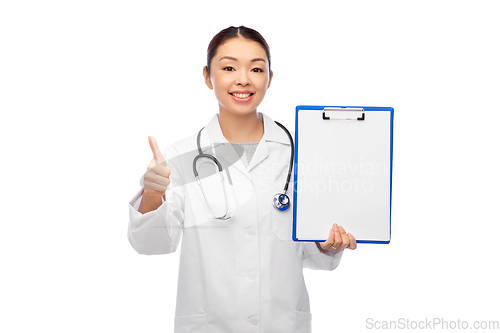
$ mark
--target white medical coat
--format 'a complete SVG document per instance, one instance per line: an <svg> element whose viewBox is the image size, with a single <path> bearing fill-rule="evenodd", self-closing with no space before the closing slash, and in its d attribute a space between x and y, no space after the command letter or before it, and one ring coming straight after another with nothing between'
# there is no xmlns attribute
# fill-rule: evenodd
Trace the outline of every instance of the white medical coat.
<svg viewBox="0 0 500 333"><path fill-rule="evenodd" d="M130 200L128 238L135 251L141 254L166 254L176 251L182 235L175 319L175 333L244 333L248 332L275 333L302 333L311 332L311 318L308 294L303 277L303 267L320 270L334 270L339 264L343 252L321 253L314 242L296 242L292 240L293 180L289 185L290 208L282 213L273 207L272 200L275 194L282 193L286 180L290 157L290 141L285 132L267 115L257 112L258 116L264 123L264 134L247 169L232 148L226 149L224 155L216 156L221 163L231 160L238 161L229 166L229 174L224 170L231 220L214 219L194 178L192 164L193 158L198 154L196 141L197 133L164 149L164 155L171 173L171 182L167 189L162 205L156 210L143 214L137 212L142 196L142 189ZM201 133L201 146L204 152L217 153L216 145L231 146L223 135L218 120L220 115L216 114ZM219 173L201 179L207 196L216 214L224 213L224 197ZM215 169L215 164L207 159L201 159L198 164L200 173L203 168Z"/></svg>

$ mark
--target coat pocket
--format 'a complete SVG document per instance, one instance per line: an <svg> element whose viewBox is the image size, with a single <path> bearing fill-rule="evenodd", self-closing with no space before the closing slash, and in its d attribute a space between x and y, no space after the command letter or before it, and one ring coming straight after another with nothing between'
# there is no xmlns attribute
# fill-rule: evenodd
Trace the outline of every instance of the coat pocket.
<svg viewBox="0 0 500 333"><path fill-rule="evenodd" d="M295 333L311 333L311 321L312 317L311 313L296 310L295 323Z"/></svg>
<svg viewBox="0 0 500 333"><path fill-rule="evenodd" d="M199 314L201 315L183 316L178 316L174 318L174 333L205 333L207 329L207 314Z"/></svg>

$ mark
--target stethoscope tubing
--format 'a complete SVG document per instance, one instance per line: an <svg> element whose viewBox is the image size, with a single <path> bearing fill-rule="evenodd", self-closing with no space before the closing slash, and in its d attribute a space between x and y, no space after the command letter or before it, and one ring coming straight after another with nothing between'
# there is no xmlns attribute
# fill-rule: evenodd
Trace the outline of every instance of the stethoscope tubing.
<svg viewBox="0 0 500 333"><path fill-rule="evenodd" d="M197 140L198 155L193 160L193 172L201 189L205 202L216 219L229 219L228 215L228 200L223 173L222 166L215 156L208 154L202 152L200 143L202 130L206 127L204 127L198 131ZM222 186L224 191L225 203L225 214L221 216L217 217L209 203L202 185L197 170L196 163L199 158L208 158L214 162L217 166L221 177ZM275 123L283 129L289 138L291 146L291 154L287 178L283 193L276 194L273 199L273 206L280 211L286 211L289 207L290 200L286 194L290 180L293 166L294 156L294 144L293 139L289 131L279 122L275 121Z"/></svg>

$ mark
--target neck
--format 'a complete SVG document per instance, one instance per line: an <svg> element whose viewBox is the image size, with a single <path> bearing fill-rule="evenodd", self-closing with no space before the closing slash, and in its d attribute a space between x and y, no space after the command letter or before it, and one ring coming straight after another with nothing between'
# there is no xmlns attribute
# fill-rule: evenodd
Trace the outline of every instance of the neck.
<svg viewBox="0 0 500 333"><path fill-rule="evenodd" d="M230 143L239 142L259 142L263 136L264 130L264 126L263 121L260 120L257 115L257 110L249 114L241 115L236 115L220 109L219 116L219 123L224 136Z"/></svg>

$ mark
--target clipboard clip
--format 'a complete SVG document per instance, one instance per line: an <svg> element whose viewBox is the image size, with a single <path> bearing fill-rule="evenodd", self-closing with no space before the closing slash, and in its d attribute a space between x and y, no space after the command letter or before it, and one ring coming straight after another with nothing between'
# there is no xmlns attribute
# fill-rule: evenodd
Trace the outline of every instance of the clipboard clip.
<svg viewBox="0 0 500 333"><path fill-rule="evenodd" d="M337 107L325 107L323 110L322 116L323 120L356 120L361 121L365 120L365 112L363 108L357 108ZM326 111L330 111L349 112L361 112L361 117L356 117L352 118L346 117L332 117L326 116Z"/></svg>

